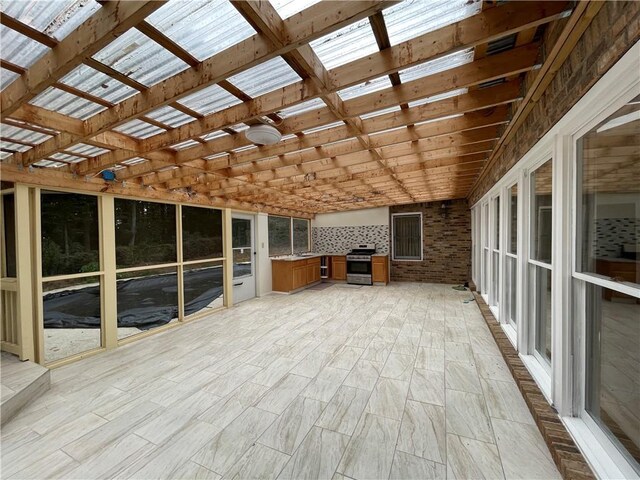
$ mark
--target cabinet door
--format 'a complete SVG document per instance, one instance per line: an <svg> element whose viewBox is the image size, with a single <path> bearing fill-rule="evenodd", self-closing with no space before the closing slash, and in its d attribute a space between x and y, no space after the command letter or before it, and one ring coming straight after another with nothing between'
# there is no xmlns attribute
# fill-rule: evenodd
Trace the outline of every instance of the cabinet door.
<svg viewBox="0 0 640 480"><path fill-rule="evenodd" d="M299 267L293 267L293 282L292 289L297 289L302 287L307 284L307 279L306 266Z"/></svg>
<svg viewBox="0 0 640 480"><path fill-rule="evenodd" d="M333 264L333 279L338 280L346 280L346 262L344 261L334 261Z"/></svg>
<svg viewBox="0 0 640 480"><path fill-rule="evenodd" d="M372 264L372 278L373 282L382 282L387 283L386 267L386 263L378 261L374 261Z"/></svg>

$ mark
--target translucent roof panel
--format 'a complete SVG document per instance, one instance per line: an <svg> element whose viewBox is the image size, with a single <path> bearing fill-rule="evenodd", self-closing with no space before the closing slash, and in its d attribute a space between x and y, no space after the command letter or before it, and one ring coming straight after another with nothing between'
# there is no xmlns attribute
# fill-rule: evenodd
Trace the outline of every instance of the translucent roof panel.
<svg viewBox="0 0 640 480"><path fill-rule="evenodd" d="M85 65L82 64L61 79L62 84L63 83L100 98L113 103L118 103L125 99L138 93L138 91L116 80L105 74Z"/></svg>
<svg viewBox="0 0 640 480"><path fill-rule="evenodd" d="M183 150L187 148L190 148L195 146L200 145L200 143L193 140L186 140L186 141L173 145L171 148L175 150Z"/></svg>
<svg viewBox="0 0 640 480"><path fill-rule="evenodd" d="M199 60L203 60L257 33L228 0L171 0L147 18L149 22Z"/></svg>
<svg viewBox="0 0 640 480"><path fill-rule="evenodd" d="M2 45L2 59L27 69L49 50L47 47L3 25L0 25L0 45Z"/></svg>
<svg viewBox="0 0 640 480"><path fill-rule="evenodd" d="M43 142L53 137L39 132L35 132L30 130L19 128L9 125L2 124L0 127L0 134L8 139L12 139L34 144L38 144Z"/></svg>
<svg viewBox="0 0 640 480"><path fill-rule="evenodd" d="M315 4L321 0L270 0L270 2L277 12L282 19L286 19Z"/></svg>
<svg viewBox="0 0 640 480"><path fill-rule="evenodd" d="M3 140L1 141L0 142L0 148L8 150L14 152L24 152L32 148L32 147L4 140Z"/></svg>
<svg viewBox="0 0 640 480"><path fill-rule="evenodd" d="M279 115L285 118L291 117L302 113L324 107L326 106L323 100L319 98L313 99L291 107L286 108L278 112Z"/></svg>
<svg viewBox="0 0 640 480"><path fill-rule="evenodd" d="M66 151L72 153L80 155L95 156L107 153L111 150L103 148L97 147L90 145L80 143L68 148Z"/></svg>
<svg viewBox="0 0 640 480"><path fill-rule="evenodd" d="M2 90L8 85L14 81L19 75L11 71L7 70L3 68L0 68L0 90Z"/></svg>
<svg viewBox="0 0 640 480"><path fill-rule="evenodd" d="M169 106L165 106L146 114L146 116L157 121L174 128L194 120L194 118L179 111Z"/></svg>
<svg viewBox="0 0 640 480"><path fill-rule="evenodd" d="M362 119L371 118L385 114L401 110L400 106L394 106L392 107L391 107L380 110L366 114L361 115L360 118Z"/></svg>
<svg viewBox="0 0 640 480"><path fill-rule="evenodd" d="M88 118L106 109L105 107L87 100L55 88L50 87L28 103L47 109L55 111L64 115L68 115L75 118L84 119Z"/></svg>
<svg viewBox="0 0 640 480"><path fill-rule="evenodd" d="M62 0L50 1L28 0L1 0L0 7L3 13L52 37L61 40L92 15L100 8L100 4L92 0Z"/></svg>
<svg viewBox="0 0 640 480"><path fill-rule="evenodd" d="M50 157L49 158L61 161L67 163L77 163L84 160L84 158L69 154L63 153L57 153L50 155Z"/></svg>
<svg viewBox="0 0 640 480"><path fill-rule="evenodd" d="M361 84L355 85L339 91L338 94L342 100L346 100L357 97L387 88L392 86L391 82L388 76L384 76Z"/></svg>
<svg viewBox="0 0 640 480"><path fill-rule="evenodd" d="M210 114L236 104L243 103L239 99L217 85L213 85L208 87L183 98L179 100L179 103L201 114L206 115Z"/></svg>
<svg viewBox="0 0 640 480"><path fill-rule="evenodd" d="M137 157L134 158L122 161L121 164L129 166L132 165L134 165L146 162L147 160L143 158Z"/></svg>
<svg viewBox="0 0 640 480"><path fill-rule="evenodd" d="M231 77L228 80L235 86L251 97L256 97L302 80L297 74L281 57L277 57Z"/></svg>
<svg viewBox="0 0 640 480"><path fill-rule="evenodd" d="M304 134L308 134L340 126L341 126L345 125L343 121L340 121L332 123L329 124L316 127L306 130L303 131Z"/></svg>
<svg viewBox="0 0 640 480"><path fill-rule="evenodd" d="M43 168L59 168L64 166L66 164L50 160L41 160L33 164L33 166Z"/></svg>
<svg viewBox="0 0 640 480"><path fill-rule="evenodd" d="M462 94L467 93L468 89L465 88L461 89L454 90L422 99L408 103L409 107L413 107L430 103L448 98L457 96Z"/></svg>
<svg viewBox="0 0 640 480"><path fill-rule="evenodd" d="M405 0L383 11L385 22L391 45L395 45L466 18L475 14L481 10L482 2L478 0Z"/></svg>
<svg viewBox="0 0 640 480"><path fill-rule="evenodd" d="M363 19L316 40L310 43L311 47L327 69L336 67L373 53L379 51L375 37L372 30L368 19Z"/></svg>
<svg viewBox="0 0 640 480"><path fill-rule="evenodd" d="M212 132L200 137L201 139L205 141L209 141L218 138L219 138L230 135L228 133L220 130Z"/></svg>
<svg viewBox="0 0 640 480"><path fill-rule="evenodd" d="M134 29L130 29L106 47L94 55L94 59L107 65L143 84L149 86L153 85L188 68L188 65L145 35Z"/></svg>
<svg viewBox="0 0 640 480"><path fill-rule="evenodd" d="M468 49L462 51L456 52L428 62L423 63L399 72L401 80L404 83L420 78L438 73L473 61L474 52L473 49Z"/></svg>
<svg viewBox="0 0 640 480"><path fill-rule="evenodd" d="M115 130L130 136L143 139L147 138L160 133L164 133L166 130L160 128L140 120L135 119L114 128Z"/></svg>

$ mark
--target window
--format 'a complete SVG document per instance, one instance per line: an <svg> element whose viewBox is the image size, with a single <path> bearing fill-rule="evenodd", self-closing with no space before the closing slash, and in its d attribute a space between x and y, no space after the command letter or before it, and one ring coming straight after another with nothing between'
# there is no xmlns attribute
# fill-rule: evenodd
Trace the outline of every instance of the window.
<svg viewBox="0 0 640 480"><path fill-rule="evenodd" d="M583 307L586 327L586 355L585 412L640 473L640 327L640 182L640 119L640 96L636 98L577 140L577 199L576 231L578 236L576 252L576 291L584 286Z"/></svg>
<svg viewBox="0 0 640 480"><path fill-rule="evenodd" d="M268 220L269 240L269 255L271 256L296 254L310 251L310 235L309 220L289 217L269 216Z"/></svg>
<svg viewBox="0 0 640 480"><path fill-rule="evenodd" d="M310 251L309 242L309 220L293 218L292 220L293 224L293 253L301 253Z"/></svg>
<svg viewBox="0 0 640 480"><path fill-rule="evenodd" d="M533 354L545 368L550 369L552 355L551 340L551 315L552 269L551 265L552 249L552 160L548 160L534 171L531 175L531 206L530 225L531 237L529 267L529 286L530 292L529 311L533 332Z"/></svg>
<svg viewBox="0 0 640 480"><path fill-rule="evenodd" d="M239 278L252 275L252 257L253 253L252 244L252 220L243 218L232 218L232 235L233 263L233 278Z"/></svg>
<svg viewBox="0 0 640 480"><path fill-rule="evenodd" d="M198 260L212 258L223 258L222 226L222 211L208 208L182 206L183 261Z"/></svg>
<svg viewBox="0 0 640 480"><path fill-rule="evenodd" d="M393 254L394 260L422 260L422 250L423 246L422 235L422 213L408 213L406 214L392 214Z"/></svg>
<svg viewBox="0 0 640 480"><path fill-rule="evenodd" d="M15 229L15 197L13 193L8 193L0 196L0 200L2 224L2 250L1 254L2 262L2 268L0 272L0 277L5 278L7 277L12 278L16 278L16 246L15 242L16 238Z"/></svg>
<svg viewBox="0 0 640 480"><path fill-rule="evenodd" d="M492 202L493 229L491 241L492 247L491 259L492 263L491 268L491 275L492 279L491 288L489 299L489 304L495 308L495 312L497 319L499 316L500 278L500 198L498 195Z"/></svg>
<svg viewBox="0 0 640 480"><path fill-rule="evenodd" d="M507 246L505 254L505 297L507 320L515 329L517 322L517 290L518 268L517 243L518 231L518 214L517 210L518 204L518 189L516 184L507 190L507 201L505 205L508 209L508 222L505 226L508 230L508 237Z"/></svg>

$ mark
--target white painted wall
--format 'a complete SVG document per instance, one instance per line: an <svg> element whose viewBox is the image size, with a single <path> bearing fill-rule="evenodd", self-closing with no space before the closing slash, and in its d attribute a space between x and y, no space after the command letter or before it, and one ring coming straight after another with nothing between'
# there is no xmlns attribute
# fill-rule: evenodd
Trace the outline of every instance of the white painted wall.
<svg viewBox="0 0 640 480"><path fill-rule="evenodd" d="M257 251L256 268L256 293L258 297L263 296L272 292L272 282L271 261L269 257L268 221L268 215L263 213L256 214L256 247Z"/></svg>
<svg viewBox="0 0 640 480"><path fill-rule="evenodd" d="M381 207L379 208L373 208L334 213L318 214L311 222L311 227L329 227L352 226L381 225L389 225L389 207Z"/></svg>

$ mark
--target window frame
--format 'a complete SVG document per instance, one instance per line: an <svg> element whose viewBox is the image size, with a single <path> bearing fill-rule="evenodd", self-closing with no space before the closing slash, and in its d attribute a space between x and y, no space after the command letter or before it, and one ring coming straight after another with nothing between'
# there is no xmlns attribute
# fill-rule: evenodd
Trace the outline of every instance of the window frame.
<svg viewBox="0 0 640 480"><path fill-rule="evenodd" d="M311 223L310 219L298 217L291 217L283 215L275 215L269 214L267 220L267 237L269 233L268 219L272 217L285 218L289 220L289 253L277 254L271 254L270 250L271 248L271 243L269 243L269 258L274 258L284 256L288 256L297 254L302 253L310 252L312 250L311 239ZM307 251L297 252L294 249L294 220L301 220L307 222Z"/></svg>
<svg viewBox="0 0 640 480"><path fill-rule="evenodd" d="M391 218L391 240L392 260L400 262L422 262L424 259L424 235L423 212L402 212L400 213L392 213ZM420 250L420 258L402 257L397 257L395 250L395 218L400 217L408 217L411 216L417 216L419 219L420 245L419 252Z"/></svg>

